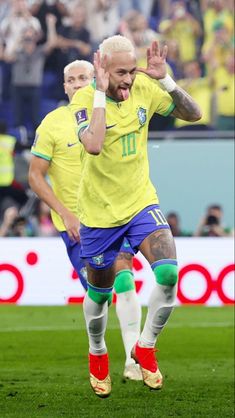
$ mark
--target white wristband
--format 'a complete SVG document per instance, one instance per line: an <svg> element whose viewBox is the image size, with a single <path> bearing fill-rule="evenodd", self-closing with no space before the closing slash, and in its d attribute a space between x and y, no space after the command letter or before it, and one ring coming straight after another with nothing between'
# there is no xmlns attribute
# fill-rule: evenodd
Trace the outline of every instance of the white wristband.
<svg viewBox="0 0 235 418"><path fill-rule="evenodd" d="M166 91L170 93L171 92L176 88L176 84L174 80L173 80L169 74L167 74L164 78L160 79L159 80L160 84L164 87Z"/></svg>
<svg viewBox="0 0 235 418"><path fill-rule="evenodd" d="M94 108L105 108L106 106L106 97L105 92L99 90L95 90L94 96L93 107Z"/></svg>

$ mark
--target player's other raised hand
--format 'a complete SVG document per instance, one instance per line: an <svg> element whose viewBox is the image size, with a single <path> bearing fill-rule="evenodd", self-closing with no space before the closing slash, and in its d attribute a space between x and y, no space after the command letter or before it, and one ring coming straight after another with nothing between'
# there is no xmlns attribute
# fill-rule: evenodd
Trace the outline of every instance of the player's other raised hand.
<svg viewBox="0 0 235 418"><path fill-rule="evenodd" d="M160 47L158 42L157 41L153 41L151 45L147 50L147 68L137 68L137 71L145 73L145 74L154 79L161 79L165 77L167 73L166 58L168 49L166 45L162 48Z"/></svg>
<svg viewBox="0 0 235 418"><path fill-rule="evenodd" d="M106 70L107 61L107 57L106 55L101 59L100 53L99 49L94 55L94 62L93 62L95 70L96 84L96 89L105 92L107 91L109 84L109 74Z"/></svg>

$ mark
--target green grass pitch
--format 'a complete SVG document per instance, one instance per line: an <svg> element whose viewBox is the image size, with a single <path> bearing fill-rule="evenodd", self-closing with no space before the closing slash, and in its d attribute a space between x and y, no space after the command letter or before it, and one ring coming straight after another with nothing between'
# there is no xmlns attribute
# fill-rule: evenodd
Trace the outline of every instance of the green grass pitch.
<svg viewBox="0 0 235 418"><path fill-rule="evenodd" d="M160 367L165 379L164 388L160 391L151 391L140 382L123 382L122 375L124 364L124 351L114 307L110 307L108 329L106 335L106 342L109 349L113 387L111 396L106 399L97 398L91 390L88 379L87 356L87 340L81 306L43 307L27 307L0 305L0 418L157 418L180 417L207 418L234 417L233 394L234 385L233 316L234 312L233 307L214 308L198 307L179 307L175 309L167 326L160 337L158 346L159 350L158 356ZM143 316L147 313L144 308Z"/></svg>

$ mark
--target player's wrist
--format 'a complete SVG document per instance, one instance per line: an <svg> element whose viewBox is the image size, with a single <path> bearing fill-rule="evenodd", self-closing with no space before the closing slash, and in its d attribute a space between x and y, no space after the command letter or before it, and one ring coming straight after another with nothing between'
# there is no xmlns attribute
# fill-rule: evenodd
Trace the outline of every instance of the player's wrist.
<svg viewBox="0 0 235 418"><path fill-rule="evenodd" d="M105 92L100 90L96 89L94 95L93 108L104 108L105 110L106 104L106 96Z"/></svg>
<svg viewBox="0 0 235 418"><path fill-rule="evenodd" d="M171 92L176 89L176 84L175 82L169 74L165 74L167 75L163 78L158 80L163 88L164 87L165 90L170 93Z"/></svg>

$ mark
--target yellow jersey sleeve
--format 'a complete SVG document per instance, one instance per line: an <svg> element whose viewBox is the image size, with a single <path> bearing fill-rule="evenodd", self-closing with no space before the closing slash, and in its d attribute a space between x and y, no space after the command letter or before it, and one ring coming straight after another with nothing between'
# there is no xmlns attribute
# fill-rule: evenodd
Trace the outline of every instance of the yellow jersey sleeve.
<svg viewBox="0 0 235 418"><path fill-rule="evenodd" d="M152 117L154 113L157 113L163 116L168 116L174 110L175 106L175 105L172 98L169 94L169 93L165 91L152 79L148 77L144 77L144 84L146 91L147 89L146 94L151 98L149 110L149 114L150 118Z"/></svg>
<svg viewBox="0 0 235 418"><path fill-rule="evenodd" d="M93 99L95 88L95 86L93 82L92 84L88 86L78 90L74 95L70 104L69 107L74 116L77 126L77 131L79 137L80 132L89 125L89 120L90 122L93 106Z"/></svg>
<svg viewBox="0 0 235 418"><path fill-rule="evenodd" d="M31 149L32 154L47 160L50 161L52 158L53 154L54 142L54 138L52 132L50 128L50 121L48 117L46 117L39 126L36 131L34 142Z"/></svg>

